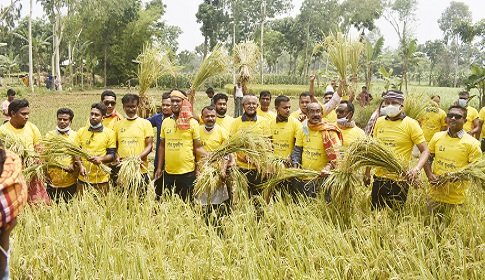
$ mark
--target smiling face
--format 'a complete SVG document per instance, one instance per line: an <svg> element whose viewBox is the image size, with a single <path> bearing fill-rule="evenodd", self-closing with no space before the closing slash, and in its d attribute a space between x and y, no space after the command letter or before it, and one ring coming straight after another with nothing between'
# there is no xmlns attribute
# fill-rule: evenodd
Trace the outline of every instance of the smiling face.
<svg viewBox="0 0 485 280"><path fill-rule="evenodd" d="M257 97L253 96L248 96L243 102L242 106L244 111L247 116L254 116L255 113L258 106L258 101Z"/></svg>
<svg viewBox="0 0 485 280"><path fill-rule="evenodd" d="M318 124L322 119L322 107L317 103L310 103L307 107L307 115L308 121L312 124Z"/></svg>
<svg viewBox="0 0 485 280"><path fill-rule="evenodd" d="M457 108L452 108L448 113L446 119L450 129L455 131L459 131L464 128L463 127L466 122L466 118L465 118L463 110L461 110Z"/></svg>
<svg viewBox="0 0 485 280"><path fill-rule="evenodd" d="M102 122L102 121L104 117L102 114L101 110L100 110L96 108L92 108L91 110L90 117L90 124L93 126L95 126Z"/></svg>
<svg viewBox="0 0 485 280"><path fill-rule="evenodd" d="M302 96L304 97L300 97L299 102L299 107L302 112L306 114L307 112L307 107L311 102L311 97L309 96Z"/></svg>

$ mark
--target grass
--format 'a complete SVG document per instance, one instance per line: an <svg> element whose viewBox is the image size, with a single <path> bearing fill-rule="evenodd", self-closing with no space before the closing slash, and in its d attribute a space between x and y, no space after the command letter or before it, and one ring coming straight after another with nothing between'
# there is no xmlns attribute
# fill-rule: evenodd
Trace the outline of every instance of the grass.
<svg viewBox="0 0 485 280"><path fill-rule="evenodd" d="M261 206L262 216L258 219L253 204L241 198L230 215L222 219L220 228L208 226L198 205L187 205L178 199L169 197L158 203L148 196L145 201L131 200L119 194L111 193L104 197L85 195L82 200L76 197L70 205L61 204L48 207L26 208L19 217L19 223L12 233L10 269L14 279L264 279L483 279L485 274L485 198L483 190L478 186L471 187L466 203L454 211L448 221L441 222L430 218L426 212L426 189L411 189L407 204L400 212L383 211L377 212L370 211L370 189L359 185L352 198L352 205L345 213L320 200L298 203L282 198ZM56 109L65 106L70 107L75 113L73 128L78 129L86 123L91 103L98 102L102 88L90 91L61 94L44 93L25 95L31 103L30 120L38 126L43 134L56 127ZM428 94L441 94L444 108L455 99L459 90L411 86ZM199 91L196 106L197 112L210 101ZM160 101L162 91L150 90L149 94ZM229 98L228 112L233 113L233 99ZM291 100L293 110L297 109L297 100L294 96ZM127 90L114 89L122 96ZM117 110L122 111L121 102L117 101ZM371 91L376 96L378 86Z"/></svg>

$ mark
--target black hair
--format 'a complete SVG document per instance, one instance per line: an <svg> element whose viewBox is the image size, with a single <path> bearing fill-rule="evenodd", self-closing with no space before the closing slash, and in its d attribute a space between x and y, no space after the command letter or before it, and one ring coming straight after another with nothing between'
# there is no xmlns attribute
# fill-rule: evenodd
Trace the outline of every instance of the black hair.
<svg viewBox="0 0 485 280"><path fill-rule="evenodd" d="M324 96L324 97L328 95L332 95L333 97L334 92L330 91L329 91L325 93Z"/></svg>
<svg viewBox="0 0 485 280"><path fill-rule="evenodd" d="M12 89L8 89L7 92L7 96L15 96L16 94L15 90Z"/></svg>
<svg viewBox="0 0 485 280"><path fill-rule="evenodd" d="M25 99L15 99L9 104L8 109L8 114L10 117L12 113L16 113L17 112L21 109L25 107L29 107L29 102Z"/></svg>
<svg viewBox="0 0 485 280"><path fill-rule="evenodd" d="M201 117L203 114L204 110L210 110L208 111L216 110L214 106L205 106L201 111Z"/></svg>
<svg viewBox="0 0 485 280"><path fill-rule="evenodd" d="M311 99L312 96L310 92L304 92L300 94L299 99L301 99L303 97L310 97Z"/></svg>
<svg viewBox="0 0 485 280"><path fill-rule="evenodd" d="M114 97L115 101L117 99L116 94L115 95L114 91L110 90L106 90L102 92L101 97L101 101L104 101L105 96L109 96Z"/></svg>
<svg viewBox="0 0 485 280"><path fill-rule="evenodd" d="M469 97L470 96L469 92L465 91L461 91L459 94L459 96L467 95Z"/></svg>
<svg viewBox="0 0 485 280"><path fill-rule="evenodd" d="M276 107L280 105L282 101L283 102L289 102L290 100L287 96L281 95L275 98L275 105Z"/></svg>
<svg viewBox="0 0 485 280"><path fill-rule="evenodd" d="M210 93L214 94L215 93L213 88L211 87L209 87L208 89L207 87L206 94L210 94Z"/></svg>
<svg viewBox="0 0 485 280"><path fill-rule="evenodd" d="M74 112L69 108L61 108L57 110L57 112L56 116L59 116L61 114L68 114L70 117L70 121L72 121L74 117Z"/></svg>
<svg viewBox="0 0 485 280"><path fill-rule="evenodd" d="M136 101L137 105L139 104L139 96L134 94L127 94L122 97L122 104L125 105L127 103L131 102Z"/></svg>
<svg viewBox="0 0 485 280"><path fill-rule="evenodd" d="M170 92L165 92L164 94L163 92L162 99L162 100L169 99L170 99Z"/></svg>
<svg viewBox="0 0 485 280"><path fill-rule="evenodd" d="M218 93L214 95L212 99L213 99L215 105L215 102L216 104L218 100L223 99L227 102L228 100L228 96L226 94L222 93Z"/></svg>
<svg viewBox="0 0 485 280"><path fill-rule="evenodd" d="M264 90L260 92L260 98L267 96L269 96L271 99L271 94L268 90Z"/></svg>
<svg viewBox="0 0 485 280"><path fill-rule="evenodd" d="M91 109L96 109L100 110L103 116L105 116L107 111L107 107L104 104L100 103L95 103L91 105Z"/></svg>

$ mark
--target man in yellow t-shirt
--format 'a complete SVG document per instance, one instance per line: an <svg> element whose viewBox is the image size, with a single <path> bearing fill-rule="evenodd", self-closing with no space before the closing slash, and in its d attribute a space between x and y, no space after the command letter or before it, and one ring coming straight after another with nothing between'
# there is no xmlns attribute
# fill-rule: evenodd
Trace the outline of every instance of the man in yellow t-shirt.
<svg viewBox="0 0 485 280"><path fill-rule="evenodd" d="M335 110L339 103L342 99L342 87L345 83L341 82L339 87L336 92L332 89L333 90L326 90L324 97L324 104L320 103L316 97L314 86L315 75L311 73L310 78L310 91L312 98L312 102L318 102L321 106L323 108L322 115L325 121L331 123L335 123L336 119L336 114Z"/></svg>
<svg viewBox="0 0 485 280"><path fill-rule="evenodd" d="M480 138L481 128L479 118L479 114L477 110L469 105L469 103L470 97L469 92L464 91L459 93L459 98L456 104L465 108L466 108L467 112L467 120L463 128L467 133L478 139Z"/></svg>
<svg viewBox="0 0 485 280"><path fill-rule="evenodd" d="M69 155L64 155L56 158L55 161L65 167L67 169L63 169L55 167L47 167L47 185L46 189L50 199L59 203L61 199L68 203L76 193L77 185L77 180L79 173L79 167L75 164L74 157ZM48 132L44 138L49 139L56 137L61 137L70 142L74 143L77 133L71 129L72 120L74 116L74 112L68 108L60 108L57 112L57 125L56 129Z"/></svg>
<svg viewBox="0 0 485 280"><path fill-rule="evenodd" d="M216 124L221 127L225 129L228 132L234 120L234 118L228 115L227 114L227 105L228 97L226 94L222 93L216 93L218 94L214 95L213 100L215 105L216 115Z"/></svg>
<svg viewBox="0 0 485 280"><path fill-rule="evenodd" d="M278 96L275 100L275 108L277 112L277 116L271 119L269 125L270 127L274 154L282 158L288 159L290 162L290 156L294 146L297 131L301 128L301 123L294 118L290 117L291 107L291 103L289 98L285 96Z"/></svg>
<svg viewBox="0 0 485 280"><path fill-rule="evenodd" d="M307 106L312 102L312 95L308 92L303 92L299 97L299 109L293 112L290 116L296 119L301 122L302 122L307 119L306 110Z"/></svg>
<svg viewBox="0 0 485 280"><path fill-rule="evenodd" d="M216 124L216 111L214 107L210 106L205 106L201 112L201 117L204 121L204 125L200 125L200 141L203 148L208 152L210 152L217 148L225 141L229 138L229 132L222 127ZM229 199L229 193L226 185L224 183L216 189L210 198L208 193L199 194L196 198L201 204L206 205L210 204L215 205L220 205ZM221 173L225 176L228 165L231 161L229 155L221 164Z"/></svg>
<svg viewBox="0 0 485 280"><path fill-rule="evenodd" d="M376 168L374 182L372 188L372 204L373 208L381 209L387 206L394 208L400 206L406 202L409 186L408 182L412 182L418 178L421 170L429 155L429 150L422 131L417 121L403 114L404 94L396 90L390 90L383 95L384 101L383 105L386 110L386 115L377 119L373 133L373 137L377 139L387 147L399 158L404 162L408 162L411 158L413 148L415 144L421 153L416 166L407 171L406 179L399 178L396 174L391 174L386 170L382 168ZM364 182L367 186L370 182L370 168L367 168Z"/></svg>
<svg viewBox="0 0 485 280"><path fill-rule="evenodd" d="M270 131L268 125L269 124L268 120L257 115L256 110L258 106L258 97L249 94L244 96L242 101L243 115L235 119L230 130L230 135L234 135L240 131L244 131L248 129L252 129L247 133L251 133L270 138ZM256 186L263 182L261 176L257 173L255 165L251 161L247 154L236 153L236 163L239 168L246 176L249 186L249 195L252 196L260 194L260 190Z"/></svg>
<svg viewBox="0 0 485 280"><path fill-rule="evenodd" d="M425 170L428 178L431 185L428 194L427 207L429 212L444 212L450 207L463 204L465 200L467 190L470 184L470 181L464 181L450 182L443 185L435 185L437 180L437 176L450 172L456 172L462 170L471 163L475 162L481 158L480 142L465 132L463 128L467 118L467 113L466 109L460 106L455 105L450 107L447 117L449 127L447 131L439 132L434 135L429 144L429 148L431 154L425 166Z"/></svg>
<svg viewBox="0 0 485 280"><path fill-rule="evenodd" d="M171 190L172 192L177 194L185 201L192 199L192 195L196 176L196 154L201 158L208 154L202 147L200 143L200 134L198 122L191 117L192 108L185 93L180 90L172 90L170 94L172 114L173 113L172 117L164 120L160 137L160 142L158 164L154 177L157 181L163 178L163 184L157 184L155 192L159 200L165 189Z"/></svg>
<svg viewBox="0 0 485 280"><path fill-rule="evenodd" d="M446 130L447 129L447 125L445 121L446 114L441 108L437 107L435 108L426 108L423 115L418 121L421 125L426 142L430 143L429 142L435 133ZM439 105L440 101L440 96L432 96L431 99Z"/></svg>
<svg viewBox="0 0 485 280"><path fill-rule="evenodd" d="M8 111L8 115L10 116L10 120L6 123L0 127L0 131L2 132L11 134L19 138L28 151L32 153L41 149L41 140L42 136L39 130L35 125L28 121L30 112L29 102L25 99L15 99L9 104Z"/></svg>
<svg viewBox="0 0 485 280"><path fill-rule="evenodd" d="M141 172L145 182L145 186L138 186L141 194L145 194L146 192L149 181L148 170L148 162L147 158L153 147L153 141L154 133L151 123L147 120L138 117L137 113L139 102L139 96L134 94L126 94L122 99L123 109L127 118L125 118L116 123L114 130L116 136L117 152L116 161L119 162L128 157L137 157L142 161Z"/></svg>
<svg viewBox="0 0 485 280"><path fill-rule="evenodd" d="M106 90L102 92L101 97L101 103L105 105L107 109L106 116L104 116L103 122L103 126L109 128L113 130L116 123L122 119L124 118L121 114L117 112L115 108L116 106L116 101L117 97L113 90ZM89 127L90 123L90 122L89 118L86 123L86 126Z"/></svg>
<svg viewBox="0 0 485 280"><path fill-rule="evenodd" d="M483 124L485 120L485 107L482 107L479 113L479 123L480 127L479 131L480 131L481 144L481 148L482 152L485 152L485 129L483 129Z"/></svg>
<svg viewBox="0 0 485 280"><path fill-rule="evenodd" d="M365 138L366 136L365 132L361 128L357 127L355 123L352 119L353 115L355 111L355 107L351 101L342 100L336 111L337 117L336 125L342 133L343 139L343 146L346 147L350 145L354 140Z"/></svg>
<svg viewBox="0 0 485 280"><path fill-rule="evenodd" d="M307 108L308 120L304 122L302 127L300 127L297 133L295 146L291 155L292 167L319 171L322 179L325 179L336 166L340 155L338 151L342 143L342 137L338 128L332 124L325 122L322 118L322 108L320 104L316 103L311 103ZM321 180L312 181L296 179L293 183L291 192L295 196L304 195L314 199L320 190ZM325 193L325 200L330 202L330 191Z"/></svg>
<svg viewBox="0 0 485 280"><path fill-rule="evenodd" d="M91 157L87 159L76 159L77 163L80 168L77 192L82 195L84 190L92 186L97 190L103 193L107 193L109 186L110 174L102 170L99 165L111 162L115 159L116 149L116 136L113 130L103 126L102 121L106 113L106 106L100 103L95 103L91 105L90 122L90 127L83 127L78 131L74 142L89 153Z"/></svg>
<svg viewBox="0 0 485 280"><path fill-rule="evenodd" d="M265 90L260 93L259 104L260 104L256 111L257 115L265 118L269 120L270 120L276 117L276 113L272 112L269 108L271 103L271 94L269 91Z"/></svg>

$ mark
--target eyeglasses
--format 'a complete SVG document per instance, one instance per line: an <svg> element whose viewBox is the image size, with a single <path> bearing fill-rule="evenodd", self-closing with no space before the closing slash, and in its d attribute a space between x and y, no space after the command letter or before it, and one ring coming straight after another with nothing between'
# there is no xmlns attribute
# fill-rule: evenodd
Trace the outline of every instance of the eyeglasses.
<svg viewBox="0 0 485 280"><path fill-rule="evenodd" d="M103 102L105 106L110 106L108 105L115 106L116 104L116 102L114 101L105 101Z"/></svg>
<svg viewBox="0 0 485 280"><path fill-rule="evenodd" d="M346 112L343 110L336 110L336 113L339 114L343 114Z"/></svg>
<svg viewBox="0 0 485 280"><path fill-rule="evenodd" d="M454 118L457 120L459 120L463 118L463 116L461 115L449 113L448 115L447 113L447 118L451 119Z"/></svg>

